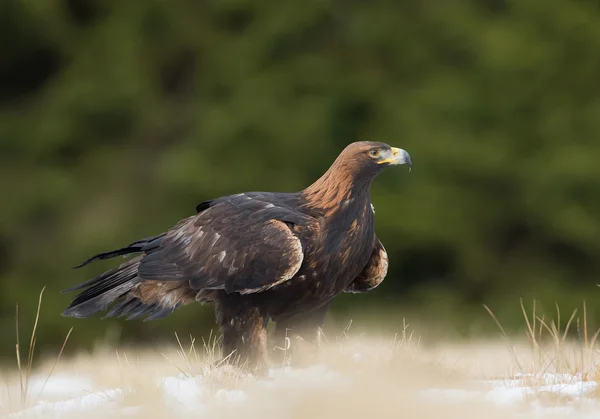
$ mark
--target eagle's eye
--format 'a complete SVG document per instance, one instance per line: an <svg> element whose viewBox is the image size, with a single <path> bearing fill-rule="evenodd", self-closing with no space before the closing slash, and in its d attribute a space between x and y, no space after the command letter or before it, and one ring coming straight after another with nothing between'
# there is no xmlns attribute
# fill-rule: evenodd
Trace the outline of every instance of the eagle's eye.
<svg viewBox="0 0 600 419"><path fill-rule="evenodd" d="M370 157L374 158L378 158L380 155L380 150L378 149L371 149L368 154L369 154Z"/></svg>

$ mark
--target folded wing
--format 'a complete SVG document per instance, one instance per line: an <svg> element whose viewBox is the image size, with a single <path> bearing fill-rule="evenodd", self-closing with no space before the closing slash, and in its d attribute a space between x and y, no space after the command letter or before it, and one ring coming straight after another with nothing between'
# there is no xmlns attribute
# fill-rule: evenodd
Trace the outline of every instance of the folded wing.
<svg viewBox="0 0 600 419"><path fill-rule="evenodd" d="M292 278L301 266L304 257L302 243L297 233L308 220L307 216L286 205L277 203L277 197L268 201L241 194L201 205L197 214L181 221L165 233L135 242L126 247L94 256L79 266L98 260L138 253L139 255L104 273L64 291L80 291L62 315L76 317L90 317L113 306L105 317L120 317L125 316L129 319L143 317L150 320L168 315L181 306L194 301L209 302L215 298L215 289L245 294L260 292Z"/></svg>
<svg viewBox="0 0 600 419"><path fill-rule="evenodd" d="M352 281L344 291L344 292L355 293L361 293L369 291L377 287L384 279L387 274L388 268L388 255L382 243L377 239L369 261L357 278Z"/></svg>
<svg viewBox="0 0 600 419"><path fill-rule="evenodd" d="M148 251L142 259L138 269L138 275L141 280L172 281L187 280L192 289L223 289L228 292L251 293L262 291L292 278L301 266L303 259L303 248L300 240L293 230L296 225L305 221L304 215L290 208L280 207L275 204L252 199L242 195L235 198L219 202L195 215L183 220L162 237L158 246Z"/></svg>

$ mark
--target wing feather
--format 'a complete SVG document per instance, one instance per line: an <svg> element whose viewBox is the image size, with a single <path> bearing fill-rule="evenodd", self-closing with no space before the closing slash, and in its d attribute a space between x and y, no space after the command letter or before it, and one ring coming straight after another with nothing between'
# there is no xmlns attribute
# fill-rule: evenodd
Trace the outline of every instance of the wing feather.
<svg viewBox="0 0 600 419"><path fill-rule="evenodd" d="M382 243L377 239L369 261L357 278L352 281L344 291L350 293L363 293L371 290L377 287L384 280L388 270L388 255Z"/></svg>
<svg viewBox="0 0 600 419"><path fill-rule="evenodd" d="M141 279L164 281L187 280L192 289L223 289L228 292L253 293L268 289L293 277L299 269L304 258L302 242L289 226L305 222L307 217L293 208L280 206L273 202L265 202L240 194L216 203L199 213L180 222L163 236L159 245L145 254L138 269L138 274Z"/></svg>

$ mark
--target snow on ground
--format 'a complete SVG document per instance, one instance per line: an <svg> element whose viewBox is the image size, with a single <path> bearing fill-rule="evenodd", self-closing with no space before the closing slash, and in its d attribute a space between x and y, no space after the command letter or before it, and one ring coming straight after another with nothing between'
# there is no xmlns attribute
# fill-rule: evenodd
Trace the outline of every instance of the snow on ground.
<svg viewBox="0 0 600 419"><path fill-rule="evenodd" d="M437 389L427 390L421 394L433 401L437 398L443 398L455 400L466 400L479 397L498 405L512 405L517 402L522 402L533 396L547 394L559 397L567 397L572 400L579 400L594 393L598 387L598 383L594 381L584 381L579 377L568 374L544 374L540 375L524 374L518 374L514 378L499 380L488 380L480 382L487 385L488 389L476 391ZM532 386L531 382L540 382L542 385Z"/></svg>
<svg viewBox="0 0 600 419"><path fill-rule="evenodd" d="M79 377L57 376L47 380L43 377L32 377L29 394L38 395L40 400L35 405L9 415L10 419L20 419L44 417L44 419L59 418L66 413L81 413L91 411L97 407L118 409L125 396L136 391L132 389L111 388L94 392L85 389L93 388L93 381ZM191 376L181 373L174 376L167 376L156 381L156 386L162 393L165 405L168 409L198 413L209 411L210 404L231 403L241 403L247 400L248 396L243 390L218 388L213 395L206 387L203 375ZM347 381L340 375L330 370L325 365L317 365L309 368L295 369L287 367L270 370L268 378L256 381L260 387L281 389L287 387L297 390L304 386L313 388L318 387L342 386ZM135 408L127 407L127 411L135 411ZM53 400L58 398L63 400Z"/></svg>
<svg viewBox="0 0 600 419"><path fill-rule="evenodd" d="M8 418L36 418L40 417L49 418L60 418L66 413L84 413L98 407L113 407L118 410L118 404L122 397L124 391L120 389L107 389L107 390L64 400L50 402L44 401L40 401L33 406L22 411L9 415Z"/></svg>
<svg viewBox="0 0 600 419"><path fill-rule="evenodd" d="M419 393L420 398L424 403L450 402L454 403L483 402L499 407L509 407L520 406L523 417L599 417L600 407L593 397L599 384L594 381L584 381L579 377L566 374L543 374L538 376L519 375L510 379L478 381L476 389L429 388ZM94 386L93 380L85 377L58 375L49 379L33 377L30 383L30 394L39 396L33 406L7 416L11 419L44 418L60 418L68 414L87 414L101 408L104 415L111 411L122 415L133 414L143 406L126 405L123 400L136 390L124 388L107 388L101 391L90 391ZM252 397L242 389L212 388L203 375L190 376L183 373L158 379L154 384L158 390L157 394L162 396L164 405L169 412L187 412L196 415L209 414L215 406L247 403ZM283 367L270 370L269 377L255 380L255 384L267 390L291 388L298 392L303 388L343 389L352 379L323 365L316 365L308 368L297 368ZM561 403L547 403L543 396L551 395L555 402L560 399Z"/></svg>

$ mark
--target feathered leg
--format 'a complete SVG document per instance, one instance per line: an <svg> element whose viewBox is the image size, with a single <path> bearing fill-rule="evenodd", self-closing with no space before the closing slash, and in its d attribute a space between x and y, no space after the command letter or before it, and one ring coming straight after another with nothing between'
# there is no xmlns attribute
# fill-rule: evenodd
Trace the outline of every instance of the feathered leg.
<svg viewBox="0 0 600 419"><path fill-rule="evenodd" d="M239 294L227 294L223 291L215 302L215 315L223 336L222 347L222 356L229 363L249 369L258 374L266 374L268 365L266 317L264 311L247 303Z"/></svg>
<svg viewBox="0 0 600 419"><path fill-rule="evenodd" d="M286 350L280 350L282 358L291 348L292 352L292 362L297 365L305 364L310 362L310 356L314 357L322 344L323 336L322 329L325 322L327 312L329 305L327 304L312 311L283 320L277 321L274 337L277 347ZM281 357L278 361L282 361Z"/></svg>

